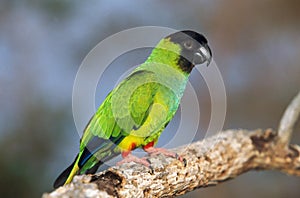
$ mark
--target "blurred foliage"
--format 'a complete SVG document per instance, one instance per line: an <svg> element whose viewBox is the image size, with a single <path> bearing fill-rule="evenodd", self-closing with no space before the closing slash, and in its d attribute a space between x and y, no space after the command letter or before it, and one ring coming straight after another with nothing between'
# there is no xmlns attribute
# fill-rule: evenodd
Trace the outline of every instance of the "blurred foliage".
<svg viewBox="0 0 300 198"><path fill-rule="evenodd" d="M66 0L45 0L41 1L37 0L27 0L29 4L37 9L41 9L42 12L51 16L55 16L62 17L66 15L71 11L73 10L73 5L75 5L76 1Z"/></svg>
<svg viewBox="0 0 300 198"><path fill-rule="evenodd" d="M66 128L65 124L69 123L66 119L66 111L57 109L53 110L42 104L38 104L24 111L24 118L20 124L20 127L10 131L10 134L4 139L0 140L1 149L0 152L0 163L1 177L0 184L1 188L0 191L1 197L39 197L43 191L42 189L52 189L45 185L49 179L47 172L47 164L53 155L57 144L62 144L61 139L65 138L63 134Z"/></svg>

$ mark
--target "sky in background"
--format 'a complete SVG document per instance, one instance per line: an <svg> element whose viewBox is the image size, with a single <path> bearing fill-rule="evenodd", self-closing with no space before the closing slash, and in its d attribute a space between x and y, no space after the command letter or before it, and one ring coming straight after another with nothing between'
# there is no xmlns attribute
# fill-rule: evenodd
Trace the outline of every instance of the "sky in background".
<svg viewBox="0 0 300 198"><path fill-rule="evenodd" d="M89 51L105 38L125 29L142 26L163 26L175 29L193 29L205 34L213 51L214 59L220 70L225 83L227 98L227 111L224 129L233 128L276 128L286 106L299 90L300 80L300 4L295 0L234 1L205 0L200 1L192 0L183 1L175 0L155 1L121 0L111 1L107 0L86 2L65 0L51 0L38 1L34 0L16 1L0 1L0 166L0 193L5 197L40 197L43 192L51 190L54 179L73 159L78 149L79 141L72 115L72 93L73 85L79 66ZM216 197L299 197L300 179L269 171L248 173L218 186L196 190L185 197L211 196ZM118 59L98 84L96 96L96 106L100 104L104 97L119 79L125 66L124 62L134 59L143 60L149 51L128 53ZM200 127L195 139L200 139L208 125L210 116L210 96L205 82L199 73L193 72L189 80L197 92L201 112ZM180 111L168 130L176 130L180 117ZM300 143L299 123L293 138L294 143ZM162 136L159 144L163 145L169 139L167 131ZM192 116L189 122L195 122Z"/></svg>

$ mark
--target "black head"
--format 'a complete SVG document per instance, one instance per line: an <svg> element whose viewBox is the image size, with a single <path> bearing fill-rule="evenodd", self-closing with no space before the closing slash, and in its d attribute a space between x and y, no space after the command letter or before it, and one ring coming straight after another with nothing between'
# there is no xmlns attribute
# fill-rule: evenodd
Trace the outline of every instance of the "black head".
<svg viewBox="0 0 300 198"><path fill-rule="evenodd" d="M186 30L178 32L172 34L167 37L171 41L180 45L182 50L178 62L182 70L189 73L193 68L195 65L200 64L207 62L207 67L210 63L212 58L212 53L210 48L209 48L207 39L201 34L198 33L190 30Z"/></svg>

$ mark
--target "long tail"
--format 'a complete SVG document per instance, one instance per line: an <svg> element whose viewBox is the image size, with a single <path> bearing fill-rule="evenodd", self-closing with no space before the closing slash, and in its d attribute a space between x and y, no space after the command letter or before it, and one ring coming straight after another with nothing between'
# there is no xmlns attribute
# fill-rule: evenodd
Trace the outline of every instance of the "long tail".
<svg viewBox="0 0 300 198"><path fill-rule="evenodd" d="M70 183L75 175L78 174L84 174L82 173L92 174L96 172L100 165L119 154L119 152L115 152L114 149L116 146L117 141L111 141L115 139L111 139L107 140L94 136L92 139L84 149L84 150L77 155L72 164L61 173L55 181L53 185L54 188L57 188L63 185ZM102 157L96 158L98 157L93 157L96 153L100 153Z"/></svg>
<svg viewBox="0 0 300 198"><path fill-rule="evenodd" d="M70 183L72 179L77 173L79 170L79 168L76 162L78 161L78 155L77 155L73 163L61 173L55 181L53 185L54 188L57 188L63 185Z"/></svg>

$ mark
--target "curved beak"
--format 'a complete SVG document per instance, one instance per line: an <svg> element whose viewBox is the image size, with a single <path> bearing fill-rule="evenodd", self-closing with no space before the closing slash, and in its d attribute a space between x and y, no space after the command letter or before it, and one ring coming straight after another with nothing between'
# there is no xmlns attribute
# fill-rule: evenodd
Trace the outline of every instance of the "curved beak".
<svg viewBox="0 0 300 198"><path fill-rule="evenodd" d="M201 64L205 62L207 62L207 65L208 67L212 59L212 52L209 46L208 45L204 45L199 48L195 54L194 61L193 61L195 65L197 64Z"/></svg>

